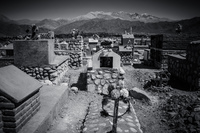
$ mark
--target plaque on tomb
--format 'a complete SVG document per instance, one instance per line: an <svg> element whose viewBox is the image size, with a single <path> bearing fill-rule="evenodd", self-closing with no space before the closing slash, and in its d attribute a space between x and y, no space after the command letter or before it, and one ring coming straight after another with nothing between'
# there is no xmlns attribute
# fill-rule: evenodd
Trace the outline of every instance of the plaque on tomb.
<svg viewBox="0 0 200 133"><path fill-rule="evenodd" d="M100 67L105 67L112 68L113 66L113 57L100 57Z"/></svg>
<svg viewBox="0 0 200 133"><path fill-rule="evenodd" d="M0 68L0 94L8 99L12 102L16 104L17 104L24 101L26 99L34 94L39 91L39 90L42 86L42 84L38 81L32 77L31 77L16 67L12 65L8 66Z"/></svg>
<svg viewBox="0 0 200 133"><path fill-rule="evenodd" d="M92 57L92 67L93 69L104 68L116 68L116 69L120 68L120 65L121 61L120 63L121 58L118 54L114 52L110 49L108 50L101 50L95 53Z"/></svg>

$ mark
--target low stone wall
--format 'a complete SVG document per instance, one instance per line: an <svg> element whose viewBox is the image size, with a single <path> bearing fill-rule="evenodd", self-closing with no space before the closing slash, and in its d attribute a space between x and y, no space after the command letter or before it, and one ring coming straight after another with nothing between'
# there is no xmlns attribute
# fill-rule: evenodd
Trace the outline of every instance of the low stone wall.
<svg viewBox="0 0 200 133"><path fill-rule="evenodd" d="M109 85L113 85L115 88L119 83L120 82L125 82L123 81L124 77L123 79L123 74L119 74L121 73L116 69L110 69L106 68L108 69L97 69L89 71L88 70L87 77L87 87L88 91L92 92L96 92L104 94L108 94L108 87Z"/></svg>
<svg viewBox="0 0 200 133"><path fill-rule="evenodd" d="M0 115L0 124L1 128L0 127L0 132L3 128L3 132L8 133L17 133L27 122L33 115L35 115L40 108L40 95L38 91L37 93L24 102L19 105L16 105L8 100L8 99L2 96L0 96L1 103L0 104L0 108L2 113ZM1 124L2 122L3 124L3 126L1 126Z"/></svg>
<svg viewBox="0 0 200 133"><path fill-rule="evenodd" d="M53 66L33 67L19 67L21 70L25 72L29 75L42 82L42 83L49 84L59 84L61 81L63 77L68 70L69 66L68 68L68 60L67 60L58 66L55 66L51 65Z"/></svg>
<svg viewBox="0 0 200 133"><path fill-rule="evenodd" d="M58 50L54 51L55 55L60 56L64 56L69 55L69 52L64 50Z"/></svg>
<svg viewBox="0 0 200 133"><path fill-rule="evenodd" d="M70 59L69 62L69 66L72 68L81 67L82 65L82 52L70 52L69 55Z"/></svg>
<svg viewBox="0 0 200 133"><path fill-rule="evenodd" d="M131 63L133 59L132 53L128 52L121 52L120 54L121 58L121 62L124 64L131 64Z"/></svg>
<svg viewBox="0 0 200 133"><path fill-rule="evenodd" d="M14 59L4 59L6 58L2 59L1 57L0 62L0 67L8 66L9 65L14 64Z"/></svg>

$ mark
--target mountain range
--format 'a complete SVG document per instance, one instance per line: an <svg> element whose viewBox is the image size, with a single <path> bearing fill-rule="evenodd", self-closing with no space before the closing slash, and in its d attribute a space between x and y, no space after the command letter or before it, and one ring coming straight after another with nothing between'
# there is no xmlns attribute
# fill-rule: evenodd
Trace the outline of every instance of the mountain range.
<svg viewBox="0 0 200 133"><path fill-rule="evenodd" d="M183 33L200 33L200 18L198 17L190 19L182 20L176 20L176 21L166 18L161 18L145 13L141 14L135 13L129 13L121 11L119 12L107 12L97 11L95 12L90 12L84 15L71 19L60 19L52 20L54 19L32 20L27 19L17 20L12 20L3 15L0 15L0 36L24 35L27 28L31 29L30 28L32 24L36 24L39 28L39 32L46 32L52 30L57 34L63 34L70 33L72 29L76 28L80 31L87 33L95 33L100 32L115 33L122 34L125 30L129 30L131 26L133 31L133 32L146 33L174 33L176 26L180 23L183 27Z"/></svg>

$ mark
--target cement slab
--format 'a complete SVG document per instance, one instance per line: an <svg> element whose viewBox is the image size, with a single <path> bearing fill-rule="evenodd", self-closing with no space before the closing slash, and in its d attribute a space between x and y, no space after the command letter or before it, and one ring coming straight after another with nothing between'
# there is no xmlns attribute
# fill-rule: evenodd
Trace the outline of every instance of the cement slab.
<svg viewBox="0 0 200 133"><path fill-rule="evenodd" d="M11 65L4 67L0 68L0 93L6 97L7 98L11 100L12 102L17 103L21 102L32 94L39 90L40 87L42 87L42 84L38 81L32 77L28 75L27 74L16 67L12 65Z"/></svg>
<svg viewBox="0 0 200 133"><path fill-rule="evenodd" d="M65 86L43 86L40 90L40 95L41 107L39 111L29 120L19 132L20 133L45 133L59 113L61 109L61 108L68 97L68 88Z"/></svg>

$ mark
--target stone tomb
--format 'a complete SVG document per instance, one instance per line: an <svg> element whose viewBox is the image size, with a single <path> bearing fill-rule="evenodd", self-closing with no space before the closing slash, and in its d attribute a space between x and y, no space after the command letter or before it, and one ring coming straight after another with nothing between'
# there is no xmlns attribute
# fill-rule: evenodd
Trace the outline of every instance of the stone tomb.
<svg viewBox="0 0 200 133"><path fill-rule="evenodd" d="M112 68L116 69L120 68L120 64L121 64L120 62L121 58L118 54L112 51L112 49L107 50L103 49L99 51L92 56L92 65L93 69L104 68Z"/></svg>
<svg viewBox="0 0 200 133"><path fill-rule="evenodd" d="M108 89L109 85L113 85L115 88L118 84L119 86L119 82L123 82L123 74L125 73L121 73L120 61L121 57L117 54L111 50L103 50L103 49L93 55L92 60L92 70L88 70L87 77L87 87L88 91L93 92L97 91L96 92L107 95L108 93Z"/></svg>
<svg viewBox="0 0 200 133"><path fill-rule="evenodd" d="M42 66L51 64L54 60L55 59L54 48L54 44L55 40L53 39L47 39L43 40L25 40L15 41L14 44L14 64L18 66Z"/></svg>
<svg viewBox="0 0 200 133"><path fill-rule="evenodd" d="M12 65L0 68L0 120L0 132L11 133L15 133L19 131L26 123L40 108L40 97L39 90L42 86L40 82L31 77L16 67Z"/></svg>

